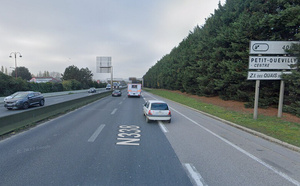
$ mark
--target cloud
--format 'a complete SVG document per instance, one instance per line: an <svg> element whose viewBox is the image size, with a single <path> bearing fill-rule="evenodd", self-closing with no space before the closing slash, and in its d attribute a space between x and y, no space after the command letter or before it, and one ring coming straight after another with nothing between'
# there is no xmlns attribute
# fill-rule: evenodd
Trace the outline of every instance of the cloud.
<svg viewBox="0 0 300 186"><path fill-rule="evenodd" d="M96 56L111 56L114 69L114 76L119 78L142 77L147 71L153 65L182 41L196 25L202 25L207 17L217 8L219 0L206 1L192 0L187 1L177 0L157 0L147 1L125 0L53 0L49 1L31 0L3 0L0 10L0 65L8 68L14 65L13 59L7 57L12 51L20 52L23 56L18 62L18 66L26 66L32 74L36 74L40 71L58 72L63 73L68 66L74 65L80 68L89 68L94 74L94 79L102 79L109 78L111 74L96 74Z"/></svg>

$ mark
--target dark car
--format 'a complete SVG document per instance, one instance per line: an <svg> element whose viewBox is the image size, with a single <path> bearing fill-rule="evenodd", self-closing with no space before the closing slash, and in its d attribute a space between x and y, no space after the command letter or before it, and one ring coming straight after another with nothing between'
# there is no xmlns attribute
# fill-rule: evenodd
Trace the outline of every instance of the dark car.
<svg viewBox="0 0 300 186"><path fill-rule="evenodd" d="M115 90L112 92L112 96L121 96L122 94L123 93L119 90Z"/></svg>
<svg viewBox="0 0 300 186"><path fill-rule="evenodd" d="M8 110L17 109L26 109L31 106L34 105L38 105L43 106L45 102L45 100L43 96L40 92L35 92L30 91L26 92L18 92L15 94L14 94L9 98L4 101L4 108L5 106Z"/></svg>
<svg viewBox="0 0 300 186"><path fill-rule="evenodd" d="M89 89L88 92L89 93L96 93L96 88L93 87Z"/></svg>

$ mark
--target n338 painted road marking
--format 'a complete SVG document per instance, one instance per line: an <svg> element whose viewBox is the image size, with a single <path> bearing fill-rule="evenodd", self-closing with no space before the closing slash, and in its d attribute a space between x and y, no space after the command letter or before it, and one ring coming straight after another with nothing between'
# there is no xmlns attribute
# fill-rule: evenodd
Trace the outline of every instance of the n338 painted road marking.
<svg viewBox="0 0 300 186"><path fill-rule="evenodd" d="M141 134L139 133L142 131L138 129L141 127L134 125L122 125L120 126L119 127L119 131L116 145L135 145L135 146L139 145L139 141L140 141Z"/></svg>

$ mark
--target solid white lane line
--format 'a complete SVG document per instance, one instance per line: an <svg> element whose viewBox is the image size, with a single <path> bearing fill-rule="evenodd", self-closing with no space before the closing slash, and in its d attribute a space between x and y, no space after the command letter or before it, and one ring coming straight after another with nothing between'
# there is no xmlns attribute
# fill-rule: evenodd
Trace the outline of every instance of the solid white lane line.
<svg viewBox="0 0 300 186"><path fill-rule="evenodd" d="M195 185L200 186L202 186L206 185L202 177L193 165L188 163L185 163L184 166L188 172L188 175L189 173L191 179L193 180Z"/></svg>
<svg viewBox="0 0 300 186"><path fill-rule="evenodd" d="M148 96L156 100L156 98L147 93L146 93ZM144 97L144 99L145 99L145 98Z"/></svg>
<svg viewBox="0 0 300 186"><path fill-rule="evenodd" d="M298 186L300 186L300 182L292 178L286 174L278 170L272 166L266 163L255 156L251 154L243 149L234 144L222 137L218 135L210 130L199 124L195 121L189 118L183 114L173 108L170 107L171 109L190 121L203 129L221 140L234 148L252 159L269 169L279 175L283 178L292 183Z"/></svg>
<svg viewBox="0 0 300 186"><path fill-rule="evenodd" d="M93 134L88 140L88 142L94 142L102 130L105 126L105 124L101 124Z"/></svg>
<svg viewBox="0 0 300 186"><path fill-rule="evenodd" d="M116 107L112 112L111 115L115 114L116 110L117 111Z"/></svg>
<svg viewBox="0 0 300 186"><path fill-rule="evenodd" d="M166 133L168 132L167 128L165 127L162 121L158 121L160 127L163 132Z"/></svg>

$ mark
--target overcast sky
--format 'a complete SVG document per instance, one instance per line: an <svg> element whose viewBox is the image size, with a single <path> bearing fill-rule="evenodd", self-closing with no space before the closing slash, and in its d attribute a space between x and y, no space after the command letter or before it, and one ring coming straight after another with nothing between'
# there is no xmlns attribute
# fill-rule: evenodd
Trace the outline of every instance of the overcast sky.
<svg viewBox="0 0 300 186"><path fill-rule="evenodd" d="M80 69L86 67L93 72L95 80L99 79L103 80L111 76L108 74L102 74L96 73L96 56L107 56L112 57L113 72L115 78L142 77L148 70L152 66L181 42L197 25L202 26L207 18L218 8L219 0L0 0L0 66L4 66L10 73L15 65L14 58L9 58L10 52L21 52L22 58L17 57L17 66L25 66L34 75L41 71L58 72L63 73L68 66L75 65ZM225 4L225 0L221 0L221 4Z"/></svg>

